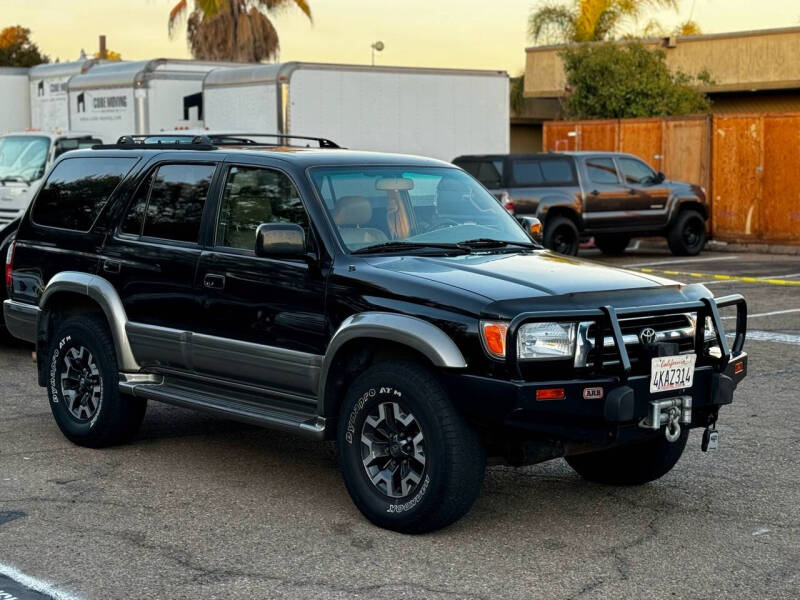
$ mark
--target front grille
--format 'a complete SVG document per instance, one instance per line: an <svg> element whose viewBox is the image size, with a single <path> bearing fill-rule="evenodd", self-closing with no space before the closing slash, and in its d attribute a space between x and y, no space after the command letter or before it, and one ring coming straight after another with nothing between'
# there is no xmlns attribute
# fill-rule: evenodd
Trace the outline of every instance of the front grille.
<svg viewBox="0 0 800 600"><path fill-rule="evenodd" d="M667 342L677 344L677 353L693 352L695 343L695 327L691 316L686 314L673 314L675 315L649 316L620 319L619 324L631 365L632 374L648 373L652 352L641 343L639 335L646 328L652 328L656 335L655 342ZM577 367L593 365L597 353L595 346L596 323L583 323L579 328L579 337L575 363ZM604 366L617 365L619 361L614 339L609 332L605 332L602 356Z"/></svg>

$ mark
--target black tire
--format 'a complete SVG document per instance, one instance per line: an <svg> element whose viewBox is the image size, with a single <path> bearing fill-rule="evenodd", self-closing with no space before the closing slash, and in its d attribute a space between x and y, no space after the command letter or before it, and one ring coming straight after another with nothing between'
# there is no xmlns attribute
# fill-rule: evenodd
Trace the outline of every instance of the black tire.
<svg viewBox="0 0 800 600"><path fill-rule="evenodd" d="M705 246L707 239L705 220L701 214L695 210L684 210L679 213L674 223L667 234L667 239L670 250L674 255L685 256L693 256L699 254Z"/></svg>
<svg viewBox="0 0 800 600"><path fill-rule="evenodd" d="M655 437L644 442L626 445L591 453L575 455L566 457L566 461L576 472L589 481L605 484L622 486L639 485L658 479L670 471L677 463L682 455L688 439L688 430L684 428L676 442L668 442L662 432Z"/></svg>
<svg viewBox="0 0 800 600"><path fill-rule="evenodd" d="M77 445L96 448L128 442L137 432L145 414L146 400L120 394L118 386L119 376L114 345L106 322L96 315L70 316L57 324L47 356L48 372L48 397L55 420L65 437Z"/></svg>
<svg viewBox="0 0 800 600"><path fill-rule="evenodd" d="M631 236L627 235L599 235L595 237L595 246L607 255L618 255L623 254L631 240Z"/></svg>
<svg viewBox="0 0 800 600"><path fill-rule="evenodd" d="M479 494L485 471L485 450L477 434L455 409L437 376L423 365L412 362L382 362L371 367L355 380L346 394L340 414L338 429L339 463L348 492L359 510L376 525L399 532L418 534L440 529L454 522L466 514ZM396 414L411 425L412 433L402 433L398 440L413 438L420 442L405 446L397 442L392 451L388 442L384 444L387 455L375 460L371 466L365 465L365 455L370 456L370 444L363 439L384 440L394 437L379 432L392 433L404 425L394 418ZM412 470L417 481L409 483L407 491L401 478L382 479L393 459L397 473L410 479ZM423 467L414 459L419 455L425 459ZM392 414L391 424L388 417L382 421L381 406L385 415ZM372 448L378 448L382 442L376 441Z"/></svg>
<svg viewBox="0 0 800 600"><path fill-rule="evenodd" d="M556 216L546 220L544 239L544 245L555 252L566 255L573 256L577 255L580 243L580 238L577 226L571 219L563 216Z"/></svg>

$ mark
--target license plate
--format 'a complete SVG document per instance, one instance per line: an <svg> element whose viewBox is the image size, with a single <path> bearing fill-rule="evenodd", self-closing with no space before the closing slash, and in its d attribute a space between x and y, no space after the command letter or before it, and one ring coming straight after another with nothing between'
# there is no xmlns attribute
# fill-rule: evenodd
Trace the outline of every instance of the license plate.
<svg viewBox="0 0 800 600"><path fill-rule="evenodd" d="M696 357L696 353L652 358L651 365L650 394L692 387Z"/></svg>

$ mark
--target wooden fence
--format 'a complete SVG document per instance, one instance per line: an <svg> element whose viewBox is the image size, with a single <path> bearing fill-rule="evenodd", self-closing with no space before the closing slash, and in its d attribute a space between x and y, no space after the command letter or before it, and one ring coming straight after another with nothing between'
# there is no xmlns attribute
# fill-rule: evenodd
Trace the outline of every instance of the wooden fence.
<svg viewBox="0 0 800 600"><path fill-rule="evenodd" d="M673 118L546 122L543 129L543 145L546 150L601 150L627 152L638 156L672 179L696 183L706 188L712 205L712 234L717 239L732 241L759 241L777 243L800 243L800 113L782 114L765 113Z"/></svg>

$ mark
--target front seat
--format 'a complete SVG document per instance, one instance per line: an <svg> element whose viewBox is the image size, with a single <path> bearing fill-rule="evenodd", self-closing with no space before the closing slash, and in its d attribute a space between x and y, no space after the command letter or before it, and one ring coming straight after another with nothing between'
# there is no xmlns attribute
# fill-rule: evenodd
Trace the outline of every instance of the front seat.
<svg viewBox="0 0 800 600"><path fill-rule="evenodd" d="M371 227L363 227L372 220L372 206L364 196L343 196L336 202L333 212L333 219L345 244L349 247L356 247L388 241L386 234L379 229Z"/></svg>

